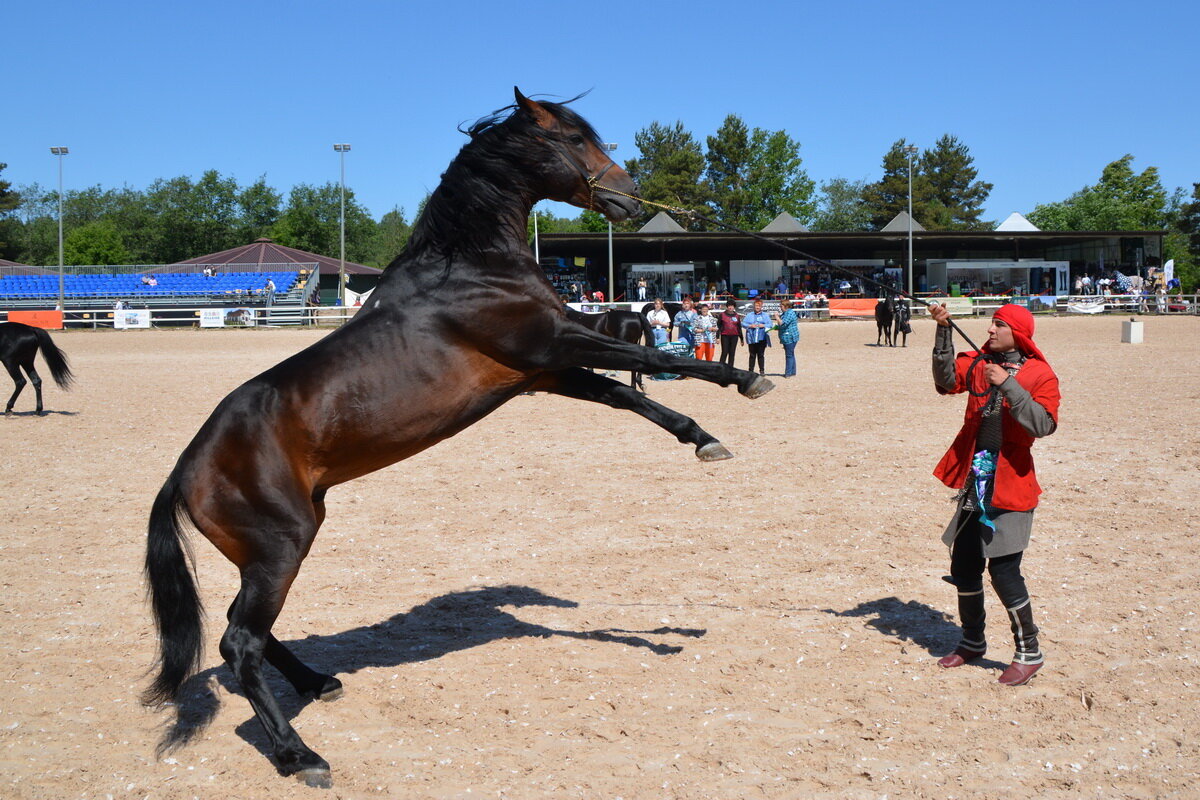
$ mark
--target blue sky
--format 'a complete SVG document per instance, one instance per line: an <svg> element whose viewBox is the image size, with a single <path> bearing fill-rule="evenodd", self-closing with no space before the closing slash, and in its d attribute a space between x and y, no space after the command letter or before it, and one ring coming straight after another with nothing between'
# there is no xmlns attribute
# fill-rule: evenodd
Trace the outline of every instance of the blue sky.
<svg viewBox="0 0 1200 800"><path fill-rule="evenodd" d="M924 147L949 132L968 144L982 178L995 184L985 215L997 220L1062 198L1097 179L1105 164L1131 152L1136 170L1156 165L1168 190L1200 180L1200 108L1195 50L1200 13L1188 2L919 2L913 3L681 2L358 2L60 2L48 4L11 0L0 9L0 38L5 56L5 114L0 129L0 159L12 184L57 185L57 167L49 146L68 145L63 185L145 188L154 179L216 170L246 185L262 175L276 188L339 180L334 142L352 143L346 162L347 183L376 218L397 205L411 214L466 139L455 128L511 102L514 83L528 94L560 99L591 90L576 106L606 140L619 143L618 162L636 155L633 134L653 121L682 121L701 141L734 112L753 127L784 130L801 143L804 166L812 179L877 179L884 151L901 136Z"/></svg>

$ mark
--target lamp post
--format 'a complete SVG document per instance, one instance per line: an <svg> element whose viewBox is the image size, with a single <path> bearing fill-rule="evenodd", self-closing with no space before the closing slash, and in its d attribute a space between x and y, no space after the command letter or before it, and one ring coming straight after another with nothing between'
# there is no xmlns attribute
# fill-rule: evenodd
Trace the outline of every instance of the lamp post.
<svg viewBox="0 0 1200 800"><path fill-rule="evenodd" d="M908 159L908 255L907 290L910 297L913 293L914 269L913 256L912 180L914 155L919 151L915 145L908 145L903 147Z"/></svg>
<svg viewBox="0 0 1200 800"><path fill-rule="evenodd" d="M338 295L341 305L345 307L345 254L345 170L344 161L345 153L351 150L351 145L344 143L333 144L333 149L340 154L341 179L340 184L340 203L339 226L340 249L339 270Z"/></svg>
<svg viewBox="0 0 1200 800"><path fill-rule="evenodd" d="M68 147L62 147L51 147L50 152L58 158L59 171L58 178L58 250L59 254L58 267L58 309L65 313L63 234L63 164L62 157L70 153Z"/></svg>
<svg viewBox="0 0 1200 800"><path fill-rule="evenodd" d="M616 301L616 295L614 279L613 237L612 223L609 220L607 224L608 230L608 298L610 302ZM606 151L611 152L616 150L618 145L615 143L602 143L601 148Z"/></svg>

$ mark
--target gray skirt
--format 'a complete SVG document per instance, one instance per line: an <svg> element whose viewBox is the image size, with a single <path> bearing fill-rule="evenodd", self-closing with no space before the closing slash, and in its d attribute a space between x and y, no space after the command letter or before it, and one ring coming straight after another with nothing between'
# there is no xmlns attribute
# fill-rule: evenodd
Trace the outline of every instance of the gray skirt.
<svg viewBox="0 0 1200 800"><path fill-rule="evenodd" d="M1023 551L1029 547L1034 511L1007 511L992 509L992 520L995 526L994 530L981 525L985 557L990 558L1000 557ZM965 494L957 500L955 512L942 537L943 542L948 548L952 546L961 529L974 510L963 508L967 499Z"/></svg>

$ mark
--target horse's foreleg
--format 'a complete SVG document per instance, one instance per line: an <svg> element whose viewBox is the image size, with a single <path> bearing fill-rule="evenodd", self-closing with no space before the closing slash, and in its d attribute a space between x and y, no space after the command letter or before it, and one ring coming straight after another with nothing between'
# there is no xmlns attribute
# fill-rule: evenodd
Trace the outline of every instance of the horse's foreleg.
<svg viewBox="0 0 1200 800"><path fill-rule="evenodd" d="M557 336L532 357L539 367L548 371L557 371L572 367L588 367L649 373L672 373L705 380L723 386L734 384L742 395L754 400L774 388L774 384L759 374L737 369L725 364L669 355L658 349L622 342L595 332L565 320Z"/></svg>
<svg viewBox="0 0 1200 800"><path fill-rule="evenodd" d="M699 427L694 420L653 401L629 387L578 367L547 374L539 378L534 388L563 396L595 402L636 413L674 435L682 443L695 445L697 458L706 462L731 458L732 454L715 438Z"/></svg>

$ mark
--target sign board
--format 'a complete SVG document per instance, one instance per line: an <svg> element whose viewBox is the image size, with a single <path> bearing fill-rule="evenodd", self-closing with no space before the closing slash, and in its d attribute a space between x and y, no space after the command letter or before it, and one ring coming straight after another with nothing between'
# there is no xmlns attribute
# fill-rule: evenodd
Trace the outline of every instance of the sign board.
<svg viewBox="0 0 1200 800"><path fill-rule="evenodd" d="M151 317L149 309L123 309L113 311L114 328L119 329L150 329L150 325Z"/></svg>
<svg viewBox="0 0 1200 800"><path fill-rule="evenodd" d="M32 311L18 310L13 310L8 313L7 321L23 323L30 326L56 330L63 328L63 315L61 311L55 310L36 310Z"/></svg>

